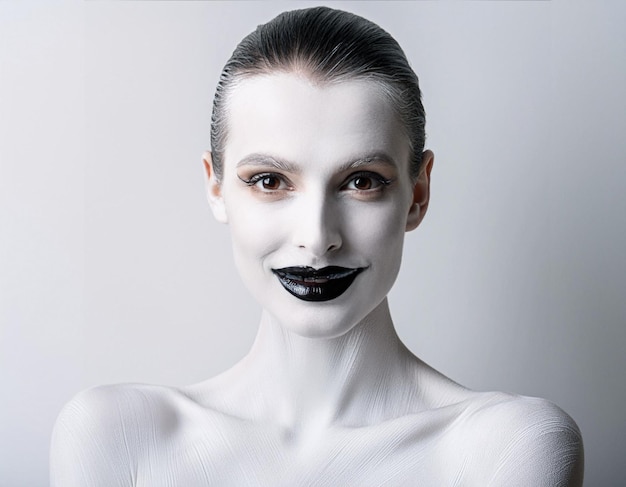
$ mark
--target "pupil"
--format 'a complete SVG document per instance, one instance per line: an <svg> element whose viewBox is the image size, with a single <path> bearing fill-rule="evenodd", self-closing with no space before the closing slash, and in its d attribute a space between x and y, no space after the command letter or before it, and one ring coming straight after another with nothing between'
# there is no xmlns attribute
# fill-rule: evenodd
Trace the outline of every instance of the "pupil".
<svg viewBox="0 0 626 487"><path fill-rule="evenodd" d="M277 178L273 177L265 177L262 182L264 187L267 189L276 189L277 185Z"/></svg>
<svg viewBox="0 0 626 487"><path fill-rule="evenodd" d="M355 187L358 189L362 190L369 189L371 185L371 180L370 182L369 178L360 177L355 180Z"/></svg>

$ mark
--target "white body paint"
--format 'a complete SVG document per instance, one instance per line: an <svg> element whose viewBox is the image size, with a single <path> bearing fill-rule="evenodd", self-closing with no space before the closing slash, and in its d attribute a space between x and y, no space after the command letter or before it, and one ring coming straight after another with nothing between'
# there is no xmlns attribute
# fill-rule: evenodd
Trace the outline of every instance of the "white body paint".
<svg viewBox="0 0 626 487"><path fill-rule="evenodd" d="M230 224L236 265L252 294L264 307L257 338L249 354L231 370L205 382L184 389L131 384L102 387L83 392L65 407L55 427L51 458L52 487L91 486L384 486L407 485L438 486L549 486L582 484L582 449L579 431L569 416L545 400L496 393L476 393L454 383L420 361L405 348L395 333L386 298L400 266L404 232L417 227L427 207L431 154L425 153L425 169L414 183L408 176L409 146L399 121L376 84L359 80L319 86L303 76L283 73L246 79L237 86L230 100L228 137L222 182L218 185L208 160L210 202L217 218ZM323 266L366 267L344 294L328 302L301 301L284 290L271 269L289 266ZM354 175L363 171L382 175L389 185L370 179L372 189L360 190ZM241 181L269 171L274 179L248 184ZM359 167L346 167L359 160Z"/></svg>

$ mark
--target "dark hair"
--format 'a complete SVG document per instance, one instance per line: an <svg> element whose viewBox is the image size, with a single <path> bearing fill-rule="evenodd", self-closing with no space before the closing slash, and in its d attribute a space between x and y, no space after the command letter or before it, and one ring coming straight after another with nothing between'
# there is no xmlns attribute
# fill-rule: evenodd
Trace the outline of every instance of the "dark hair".
<svg viewBox="0 0 626 487"><path fill-rule="evenodd" d="M227 136L226 123L227 119L226 102L232 86L240 79L256 75L279 71L304 73L313 80L322 83L355 79L367 79L378 83L393 104L405 127L412 148L411 177L416 177L420 170L425 139L425 117L417 76L410 66L402 49L391 35L374 23L354 14L325 7L305 9L284 12L265 24L261 25L239 43L222 71L214 98L211 131L211 142L214 170L219 181L222 175L222 159Z"/></svg>

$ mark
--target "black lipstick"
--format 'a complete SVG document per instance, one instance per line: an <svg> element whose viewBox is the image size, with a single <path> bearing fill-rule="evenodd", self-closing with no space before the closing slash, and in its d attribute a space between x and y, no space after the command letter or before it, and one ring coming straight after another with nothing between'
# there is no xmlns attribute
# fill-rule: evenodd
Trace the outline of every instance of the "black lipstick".
<svg viewBox="0 0 626 487"><path fill-rule="evenodd" d="M319 269L315 269L311 267L289 267L272 270L279 280L282 286L292 295L302 300L319 302L332 300L338 297L348 289L358 274L362 272L365 268L348 268L336 266L330 266Z"/></svg>

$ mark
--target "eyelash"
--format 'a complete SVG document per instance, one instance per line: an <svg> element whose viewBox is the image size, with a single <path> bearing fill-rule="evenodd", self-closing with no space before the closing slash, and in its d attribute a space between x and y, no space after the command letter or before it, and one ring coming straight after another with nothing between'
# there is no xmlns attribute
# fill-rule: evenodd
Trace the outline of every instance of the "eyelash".
<svg viewBox="0 0 626 487"><path fill-rule="evenodd" d="M368 179L378 184L379 186L373 188L363 189L354 188L353 191L364 192L382 191L385 187L390 185L392 183L392 179L388 179L377 173L369 171L361 171L351 175L341 187L342 189L346 189L349 184L355 181L360 178Z"/></svg>
<svg viewBox="0 0 626 487"><path fill-rule="evenodd" d="M248 179L238 176L239 179L245 184L251 187L256 186L260 182L266 179L271 178L275 179L282 183L288 184L286 179L281 174L266 172L268 173L263 173L255 174ZM278 189L273 190L264 188L259 188L260 191L267 192L277 191ZM289 186L288 190L292 188L288 185Z"/></svg>
<svg viewBox="0 0 626 487"><path fill-rule="evenodd" d="M394 181L392 179L388 179L377 173L369 171L361 171L350 175L340 187L343 190L355 191L359 193L370 193L382 191ZM280 185L284 184L288 187L283 189L291 190L292 187L289 181L281 174L269 172L255 174L247 179L238 175L238 178L245 184L250 187L254 187L266 179L272 178L277 180ZM349 190L348 186L360 178L367 179L373 182L376 187L364 189L353 188ZM260 192L270 193L281 190L281 188L269 189L262 187L257 188Z"/></svg>

